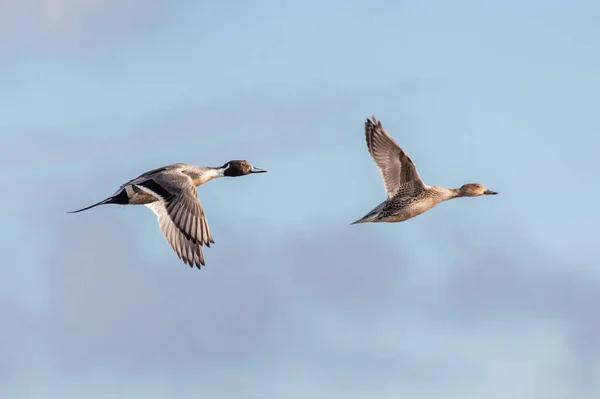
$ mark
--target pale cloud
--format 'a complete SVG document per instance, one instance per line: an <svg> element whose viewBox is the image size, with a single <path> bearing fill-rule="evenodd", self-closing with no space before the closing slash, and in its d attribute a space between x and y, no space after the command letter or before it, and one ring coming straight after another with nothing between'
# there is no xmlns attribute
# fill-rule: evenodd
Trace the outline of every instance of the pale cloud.
<svg viewBox="0 0 600 399"><path fill-rule="evenodd" d="M18 358L20 351L35 354L38 364L53 366L50 376L68 375L80 381L81 386L63 387L42 380L44 389L55 394L81 394L100 376L110 382L102 388L108 396L127 387L133 396L150 389L167 398L174 390L184 395L200 390L214 397L264 397L299 390L312 397L360 397L359 392L373 392L378 397L394 397L399 391L419 397L531 397L593 397L597 384L598 341L594 334L598 313L591 304L597 303L596 287L583 276L536 272L536 266L547 264L547 270L556 270L562 263L531 251L520 257L506 256L490 247L489 238L481 234L452 242L455 254L444 252L439 265L441 278L432 280L419 264L419 250L401 241L394 245L363 229L321 224L310 230L271 228L259 220L252 223L227 218L215 211L211 215L221 238L210 250L210 264L199 271L181 264L167 246L148 211L114 207L76 218L49 217L42 230L53 229L55 242L43 270L49 284L48 315L20 307L6 313L7 321L18 329L22 343L33 342L33 347L12 346L3 351L12 366L0 369L3 374L12 376L9 392L23 393L25 381L40 375L40 367L29 371L24 366L34 360ZM531 245L502 237L518 253ZM443 249L442 239L434 238L430 244ZM140 229L154 231L141 237L133 233Z"/></svg>
<svg viewBox="0 0 600 399"><path fill-rule="evenodd" d="M140 0L24 0L20 1L2 0L0 4L0 37L4 39L12 39L35 38L43 41L48 40L69 38L73 39L79 36L90 36L94 31L99 30L107 33L120 30L131 24L139 23L139 17L149 16L147 11L154 12L156 8L168 4L168 2L161 0L144 1Z"/></svg>
<svg viewBox="0 0 600 399"><path fill-rule="evenodd" d="M408 13L404 24L377 21L359 32L351 17L348 25L324 24L328 31L307 31L302 20L295 21L298 39L313 32L315 45L305 50L289 44L276 62L259 59L257 71L246 70L245 52L254 52L255 39L245 27L286 22L257 7L242 26L206 13L218 29L208 29L205 37L234 58L221 58L193 43L203 55L202 64L184 56L181 61L200 77L195 86L179 68L153 70L149 77L173 74L194 98L184 110L163 89L172 83L170 78L141 92L132 73L109 83L84 70L97 84L68 79L72 69L39 80L56 82L48 91L31 76L32 85L13 86L14 92L49 93L47 103L66 96L65 110L7 95L6 105L21 104L23 112L5 132L12 142L0 149L0 164L5 171L3 205L3 277L0 283L0 315L4 327L0 347L0 390L12 398L146 397L151 398L389 398L502 399L506 398L595 399L600 391L600 297L596 247L580 244L593 238L595 215L581 198L549 195L540 182L571 181L574 170L583 182L592 169L577 166L582 153L564 150L592 148L581 133L596 122L582 114L595 82L586 82L586 91L554 91L558 113L539 106L552 100L547 91L573 84L570 78L547 86L542 94L523 82L541 71L554 71L549 76L578 76L587 63L564 48L587 54L583 40L532 43L513 18L488 24L485 17L463 13L433 21L430 8L424 7L422 17ZM200 271L183 265L166 243L152 214L146 208L108 206L72 216L63 212L100 200L127 179L155 166L177 161L215 164L240 155L270 171L260 178L221 179L198 190L217 243L205 252L208 265ZM455 200L403 224L347 226L386 195L365 147L362 122L372 112L382 119L433 183L463 183L463 176L482 176L502 194L493 199ZM39 42L125 38L124 29L138 29L165 1L80 3L0 2L0 34ZM404 90L387 83L411 70L432 74L464 74L477 88L462 87L442 102L430 97L417 108L402 99ZM273 80L270 66L285 72L283 80L296 81L311 67L325 68L323 83L340 74L348 78L342 92L325 83L320 92L307 93L308 81L298 80L304 91ZM199 23L191 17L173 29L181 34L161 43L166 47L180 47ZM239 80L213 73L238 56ZM532 14L528 28L556 40L563 38L533 22L543 20ZM472 135L446 114L475 119ZM148 65L158 58L169 60L157 45L138 65ZM566 156L566 164L549 173L541 165L555 165L553 153ZM360 91L359 81L375 89L377 76L389 93ZM137 110L137 100L145 96L162 99ZM225 32L240 41L237 49L218 34ZM378 56L391 69L370 70ZM87 102L104 94L97 86L105 87L107 104ZM348 59L334 51L345 46L341 36L347 36ZM55 112L66 112L55 124L44 119ZM214 70L206 67L203 54L213 54ZM579 17L569 33L573 39L583 24ZM242 81L253 81L265 91L255 92ZM320 13L320 19L341 10L337 6ZM516 27L506 34L495 37L507 25ZM220 83L203 91L206 80ZM468 32L470 22L486 23ZM358 10L356 21L364 20L364 10ZM482 46L467 46L474 37ZM547 62L558 54L563 62ZM512 84L502 78L518 76Z"/></svg>
<svg viewBox="0 0 600 399"><path fill-rule="evenodd" d="M6 337L19 343L2 347L5 360L0 372L11 377L6 390L20 396L34 377L47 392L77 397L99 378L110 382L102 388L107 396L128 389L132 396L151 390L157 397L182 396L199 390L212 397L277 397L310 384L309 397L358 397L366 391L386 398L403 391L408 396L460 398L505 397L592 398L597 389L599 361L597 294L595 275L571 273L568 261L547 256L535 246L535 237L517 236L518 224L507 223L502 231L488 223L462 221L424 216L414 224L350 227L337 210L328 210L336 222L317 220L306 224L290 223L284 209L311 218L308 202L331 203L326 190L311 200L289 194L274 218L260 210L260 201L271 207L278 180L300 159L293 146L265 179L222 180L203 187L201 193L217 243L206 251L208 265L202 270L189 269L178 260L162 236L151 213L142 207L106 207L78 215L64 215L65 207L83 200L87 176L74 178L67 170L56 174L49 165L38 185L23 186L23 191L56 193L45 203L36 205L27 199L12 199L31 212L15 214L24 225L32 226L26 237L45 237L44 263L32 265L46 282L47 304L43 311L3 302L7 321L18 328ZM120 170L116 160L93 168L97 186L110 187L131 172ZM260 109L241 118L264 137L270 133L257 129L267 114ZM276 154L265 145L256 145L256 153L268 169ZM186 123L205 127L208 114ZM319 133L308 131L304 138L311 144ZM286 125L273 119L271 130L283 129ZM65 376L79 381L78 385L64 386ZM334 120L345 111L337 110L327 115ZM282 138L274 147L283 151L286 143ZM224 118L225 127L236 129L236 124ZM73 151L68 147L60 147L68 157ZM135 142L119 141L127 149ZM228 147L216 142L207 148ZM36 358L20 358L22 351ZM343 175L339 184L350 184ZM321 118L324 129L329 119Z"/></svg>
<svg viewBox="0 0 600 399"><path fill-rule="evenodd" d="M32 10L37 10L40 19L49 31L60 32L69 27L75 25L81 27L83 22L90 17L106 12L110 10L113 12L122 12L133 2L130 0L123 0L119 1L111 0L38 0L33 2Z"/></svg>

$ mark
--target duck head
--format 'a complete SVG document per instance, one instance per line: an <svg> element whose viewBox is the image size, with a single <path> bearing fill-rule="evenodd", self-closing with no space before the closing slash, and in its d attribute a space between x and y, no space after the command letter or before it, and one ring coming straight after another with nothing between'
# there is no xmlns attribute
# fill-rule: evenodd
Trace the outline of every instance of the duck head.
<svg viewBox="0 0 600 399"><path fill-rule="evenodd" d="M475 197L483 195L495 195L499 193L488 189L484 185L477 183L468 183L460 187L459 192L460 196L471 197Z"/></svg>
<svg viewBox="0 0 600 399"><path fill-rule="evenodd" d="M232 160L222 166L221 168L223 171L223 176L232 177L236 177L246 175L253 173L264 173L268 171L261 169L253 167L248 161L244 160Z"/></svg>

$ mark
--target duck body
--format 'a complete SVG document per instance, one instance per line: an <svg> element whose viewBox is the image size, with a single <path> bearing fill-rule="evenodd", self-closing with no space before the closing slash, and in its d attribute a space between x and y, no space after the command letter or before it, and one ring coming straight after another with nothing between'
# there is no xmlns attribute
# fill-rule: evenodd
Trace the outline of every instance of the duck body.
<svg viewBox="0 0 600 399"><path fill-rule="evenodd" d="M370 222L401 222L422 214L442 202L455 196L452 191L442 187L435 186L431 186L421 190L409 194L403 193L399 193L390 199L383 202L376 207L365 216L352 224Z"/></svg>
<svg viewBox="0 0 600 399"><path fill-rule="evenodd" d="M383 128L381 123L373 115L372 120L368 119L365 124L365 131L368 150L376 163L385 186L388 198L362 218L352 223L353 224L372 222L401 222L422 214L442 202L453 198L470 196L469 197L498 194L477 183L469 183L457 188L447 188L439 186L430 186L424 183L417 171L415 164L411 159L389 135Z"/></svg>
<svg viewBox="0 0 600 399"><path fill-rule="evenodd" d="M146 172L122 185L113 195L95 204L69 213L77 213L103 204L136 205L144 205L154 212L158 219L159 226L172 248L186 264L199 267L205 264L202 248L203 244L208 247L214 242L201 204L197 197L196 187L201 185L215 178L224 177L234 177L267 171L255 168L246 161L231 161L220 167L199 166L182 163L176 163L168 165Z"/></svg>

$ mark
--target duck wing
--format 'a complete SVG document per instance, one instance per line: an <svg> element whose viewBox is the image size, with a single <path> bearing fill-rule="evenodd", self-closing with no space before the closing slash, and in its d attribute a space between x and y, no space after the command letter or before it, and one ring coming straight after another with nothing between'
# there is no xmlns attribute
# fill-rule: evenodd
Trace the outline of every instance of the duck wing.
<svg viewBox="0 0 600 399"><path fill-rule="evenodd" d="M151 179L136 182L135 185L157 197L159 200L145 205L156 214L161 231L179 258L189 265L199 267L205 264L202 249L202 244L208 247L214 242L201 204L197 197L196 187L190 177L177 170L154 175Z"/></svg>
<svg viewBox="0 0 600 399"><path fill-rule="evenodd" d="M409 185L416 189L423 189L425 185L418 173L415 164L411 159L392 138L385 130L380 122L372 115L372 120L368 118L365 124L365 131L368 150L377 165L387 193L389 198L392 198L398 191L401 186Z"/></svg>

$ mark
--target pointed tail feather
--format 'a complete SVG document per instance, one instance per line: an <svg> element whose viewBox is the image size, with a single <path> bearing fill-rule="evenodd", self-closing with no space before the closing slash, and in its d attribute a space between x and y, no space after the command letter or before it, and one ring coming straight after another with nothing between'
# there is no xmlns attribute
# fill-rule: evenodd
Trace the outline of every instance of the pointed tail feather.
<svg viewBox="0 0 600 399"><path fill-rule="evenodd" d="M69 213L76 213L87 210L100 205L107 204L115 204L126 205L130 202L125 189L122 189L119 193L112 196L104 200L90 206L74 211L66 212Z"/></svg>
<svg viewBox="0 0 600 399"><path fill-rule="evenodd" d="M365 216L358 220L350 224L351 225L362 223L375 222L379 221L378 217L380 216L380 213L387 203L387 201L384 201L365 215Z"/></svg>
<svg viewBox="0 0 600 399"><path fill-rule="evenodd" d="M73 211L66 212L70 214L75 213L76 213L90 209L97 206L105 204L113 203L115 202L111 202L112 198L113 197L110 197L93 205L77 210Z"/></svg>
<svg viewBox="0 0 600 399"><path fill-rule="evenodd" d="M371 215L369 214L358 220L350 224L351 225L363 223L372 222L374 219L374 215Z"/></svg>

